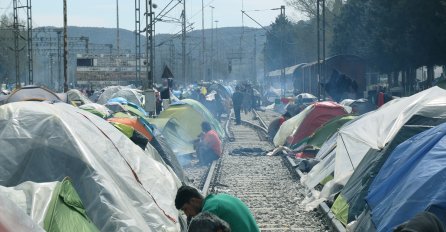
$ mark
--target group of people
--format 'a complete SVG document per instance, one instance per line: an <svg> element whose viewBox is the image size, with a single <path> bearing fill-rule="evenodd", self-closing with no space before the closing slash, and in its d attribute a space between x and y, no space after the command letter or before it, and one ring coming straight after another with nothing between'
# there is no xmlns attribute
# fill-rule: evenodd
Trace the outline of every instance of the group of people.
<svg viewBox="0 0 446 232"><path fill-rule="evenodd" d="M242 83L241 85L237 85L234 93L232 96L233 108L235 116L235 119L236 125L240 125L241 121L241 119L240 112L243 110L245 114L252 111L260 106L260 95L256 89L252 87L252 85L248 83ZM254 114L253 112L253 117L255 117Z"/></svg>
<svg viewBox="0 0 446 232"><path fill-rule="evenodd" d="M253 215L247 206L239 199L233 196L226 194L210 194L205 197L196 189L189 186L183 186L178 189L175 201L176 208L183 211L187 217L189 222L189 232L226 232L230 231L235 232L257 232L259 229Z"/></svg>

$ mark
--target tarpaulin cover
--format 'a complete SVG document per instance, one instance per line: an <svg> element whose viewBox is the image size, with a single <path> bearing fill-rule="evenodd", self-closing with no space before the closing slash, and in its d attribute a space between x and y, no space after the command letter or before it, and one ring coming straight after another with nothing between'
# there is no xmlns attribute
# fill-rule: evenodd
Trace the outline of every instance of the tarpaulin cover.
<svg viewBox="0 0 446 232"><path fill-rule="evenodd" d="M74 186L83 202L88 214L96 226L102 231L179 231L178 212L173 203L178 186L177 177L170 172L164 165L154 160L117 129L101 118L65 103L51 104L44 102L19 102L0 106L0 163L0 185L8 187L17 185L25 181L42 182L60 181L68 175L72 178Z"/></svg>
<svg viewBox="0 0 446 232"><path fill-rule="evenodd" d="M8 103L22 101L59 101L64 100L57 94L46 88L37 86L25 86L23 87L15 90L10 94L7 97L7 98L3 100L3 103Z"/></svg>
<svg viewBox="0 0 446 232"><path fill-rule="evenodd" d="M326 123L315 131L309 138L306 143L306 147L310 147L314 148L319 149L325 141L331 137L339 128L347 122L355 118L357 116L348 115L346 116L339 116L333 119Z"/></svg>
<svg viewBox="0 0 446 232"><path fill-rule="evenodd" d="M105 104L109 100L113 98L116 98L121 97L127 100L128 101L140 106L142 105L142 94L139 93L136 89L132 89L128 87L124 86L110 86L103 89L101 94L98 98L97 103L101 104Z"/></svg>
<svg viewBox="0 0 446 232"><path fill-rule="evenodd" d="M301 123L293 132L287 139L287 144L292 145L297 143L306 137L312 134L320 127L325 123L334 118L338 116L345 115L349 112L342 106L334 102L317 102L312 105L312 110L306 116Z"/></svg>
<svg viewBox="0 0 446 232"><path fill-rule="evenodd" d="M409 138L432 127L433 126L413 125L407 125L402 127L390 144L385 149L378 151L371 149L366 155L355 170L351 177L341 192L331 208L334 215L345 225L356 219L364 209L365 203L365 197L373 180L380 170L382 166L396 146L407 140ZM418 123L425 123L429 125L426 119L426 123L422 121Z"/></svg>
<svg viewBox="0 0 446 232"><path fill-rule="evenodd" d="M67 98L67 103L79 106L80 105L91 103L93 102L89 99L89 98L82 94L79 90L75 89L71 89L66 92Z"/></svg>
<svg viewBox="0 0 446 232"><path fill-rule="evenodd" d="M446 223L446 185L443 184L446 174L446 123L421 133L407 140L396 148L387 160L383 166L370 187L366 200L372 211L372 219L378 231L391 231L392 228L411 218L420 212L428 210L437 215L443 223Z"/></svg>
<svg viewBox="0 0 446 232"><path fill-rule="evenodd" d="M79 106L79 108L94 114L102 118L106 118L110 116L111 115L111 111L106 107L103 105L102 105L95 103L89 103Z"/></svg>
<svg viewBox="0 0 446 232"><path fill-rule="evenodd" d="M89 232L98 230L89 218L79 197L68 178L66 178L61 182L38 183L30 182L25 182L17 186L8 188L0 186L0 191L13 201L37 223L48 232L61 232L80 231Z"/></svg>
<svg viewBox="0 0 446 232"><path fill-rule="evenodd" d="M348 125L343 126L340 130L337 142L335 166L335 181L345 185L354 170L365 155L371 149L379 150L384 148L394 137L402 126L415 114L427 117L442 117L446 115L446 91L438 87L431 88L408 97L393 100L374 111L365 114L360 118Z"/></svg>
<svg viewBox="0 0 446 232"><path fill-rule="evenodd" d="M0 191L0 231L5 232L44 232L45 230L35 222L31 218L26 212L19 207L16 202L11 201L9 197Z"/></svg>

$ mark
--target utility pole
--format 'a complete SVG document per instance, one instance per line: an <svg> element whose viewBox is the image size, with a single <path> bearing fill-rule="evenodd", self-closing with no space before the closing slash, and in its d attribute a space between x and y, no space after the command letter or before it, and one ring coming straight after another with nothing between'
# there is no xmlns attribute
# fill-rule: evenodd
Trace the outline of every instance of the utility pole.
<svg viewBox="0 0 446 232"><path fill-rule="evenodd" d="M185 88L187 84L186 81L186 0L183 0L183 4L182 21L182 78Z"/></svg>
<svg viewBox="0 0 446 232"><path fill-rule="evenodd" d="M286 84L285 67L285 59L284 54L285 56L284 49L284 39L282 36L281 41L281 59L282 63L281 74L282 96L285 96L286 92ZM281 14L281 15L284 19L285 15L285 6L283 5L282 4L280 8ZM282 35L284 30L283 25L281 25Z"/></svg>
<svg viewBox="0 0 446 232"><path fill-rule="evenodd" d="M58 84L57 89L59 90L60 87L62 82L61 79L62 76L61 71L61 46L60 41L62 30L58 29L56 30L57 36L57 50L58 58L57 56L58 62Z"/></svg>
<svg viewBox="0 0 446 232"><path fill-rule="evenodd" d="M117 55L119 58L120 50L120 33L119 28L120 30L119 25L119 0L116 0L116 12L117 28L117 35L116 33L117 39Z"/></svg>
<svg viewBox="0 0 446 232"><path fill-rule="evenodd" d="M210 79L213 80L213 62L214 50L213 46L214 40L213 42L214 38L213 17L213 11L215 7L214 6L210 6L211 10L211 44L210 59L211 73L210 73L211 75Z"/></svg>
<svg viewBox="0 0 446 232"><path fill-rule="evenodd" d="M154 50L154 42L155 30L154 19L153 15L154 15L152 3L152 0L149 0L149 7L150 25L149 29L150 35L149 34L150 42L150 70L149 81L148 85L149 89L152 89L153 87L154 75L154 57L155 59Z"/></svg>
<svg viewBox="0 0 446 232"><path fill-rule="evenodd" d="M257 79L257 75L256 62L257 50L256 52L257 42L256 35L254 32L254 47L253 64L253 81L255 82Z"/></svg>
<svg viewBox="0 0 446 232"><path fill-rule="evenodd" d="M27 11L27 34L28 38L27 38L28 58L28 84L31 85L33 84L33 60L32 35L32 17L31 4L31 0L27 0L27 7L26 5Z"/></svg>
<svg viewBox="0 0 446 232"><path fill-rule="evenodd" d="M321 90L320 83L321 85L320 76L321 71L320 66L320 0L317 0L317 93L318 101L320 100L321 94Z"/></svg>
<svg viewBox="0 0 446 232"><path fill-rule="evenodd" d="M325 0L322 0L322 62L321 66L322 79L322 83L326 84L326 76L325 61L326 57L325 50ZM325 100L325 90L323 89L321 89L322 95L323 100Z"/></svg>
<svg viewBox="0 0 446 232"><path fill-rule="evenodd" d="M17 0L13 0L13 19L14 37L14 41L15 61L16 81L16 88L20 88L21 86L21 82L19 72L20 71L19 66L19 32L18 15L18 11Z"/></svg>
<svg viewBox="0 0 446 232"><path fill-rule="evenodd" d="M64 27L64 68L64 92L67 92L68 90L68 81L67 72L68 66L67 68L68 62L68 48L67 29L67 0L65 0L63 1Z"/></svg>
<svg viewBox="0 0 446 232"><path fill-rule="evenodd" d="M140 75L140 61L141 47L140 34L141 30L140 23L140 0L135 0L135 51L136 71L136 75L135 77L137 82L141 80Z"/></svg>
<svg viewBox="0 0 446 232"><path fill-rule="evenodd" d="M206 80L205 71L205 46L204 29L204 1L202 0L202 42L202 59L201 64L202 62L202 80Z"/></svg>

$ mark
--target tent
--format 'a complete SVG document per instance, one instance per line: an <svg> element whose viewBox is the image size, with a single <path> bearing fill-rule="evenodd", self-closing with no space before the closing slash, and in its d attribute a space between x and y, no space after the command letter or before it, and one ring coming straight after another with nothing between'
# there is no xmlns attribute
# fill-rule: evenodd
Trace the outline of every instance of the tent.
<svg viewBox="0 0 446 232"><path fill-rule="evenodd" d="M31 85L29 86L25 86L21 88L15 90L11 93L9 95L1 96L0 100L0 104L4 104L13 102L24 101L66 101L66 96L63 94L58 94L44 87L43 87Z"/></svg>
<svg viewBox="0 0 446 232"><path fill-rule="evenodd" d="M149 154L151 154L154 159L166 165L166 167L171 168L172 170L183 183L187 183L187 179L181 166L175 154L170 147L169 144L163 136L158 133L155 133L152 127L154 126L150 124L142 118L137 118L129 116L127 117L116 117L106 119L111 123L129 138L137 145L146 151L149 150ZM147 146L148 142L151 145ZM151 147L155 148L152 151Z"/></svg>
<svg viewBox="0 0 446 232"><path fill-rule="evenodd" d="M13 187L6 187L0 186L0 195L9 199L13 202L24 212L31 217L33 221L46 231L51 232L68 231L83 231L88 232L99 231L90 219L87 214L83 204L79 196L73 186L69 178L65 178L60 182L39 183L29 182L25 182Z"/></svg>
<svg viewBox="0 0 446 232"><path fill-rule="evenodd" d="M78 106L91 103L93 102L87 97L82 94L79 90L75 89L71 89L66 92L67 98L67 103L77 106Z"/></svg>
<svg viewBox="0 0 446 232"><path fill-rule="evenodd" d="M201 123L205 121L209 122L212 128L217 132L221 139L225 138L225 134L220 124L212 115L202 104L197 101L190 99L186 99L170 105L170 107L165 110L161 112L158 118L175 118L181 128L188 133L190 138L197 139L201 132Z"/></svg>
<svg viewBox="0 0 446 232"><path fill-rule="evenodd" d="M446 185L443 184L446 173L446 156L444 155L446 151L446 123L421 133L407 140L396 148L389 157L372 183L366 198L367 203L371 210L372 219L377 231L389 231L394 227L416 215L418 212L429 211L437 215L442 222L446 224Z"/></svg>
<svg viewBox="0 0 446 232"><path fill-rule="evenodd" d="M28 214L17 205L17 203L12 201L0 191L0 231L5 232L44 232L45 230L34 221L32 219Z"/></svg>
<svg viewBox="0 0 446 232"><path fill-rule="evenodd" d="M362 99L353 100L351 99L346 99L344 100L339 104L349 106L352 108L352 114L359 115L365 114L366 113L377 109L376 105L371 103L366 99L362 98Z"/></svg>
<svg viewBox="0 0 446 232"><path fill-rule="evenodd" d="M81 105L80 104L79 108L89 112L98 116L102 118L106 118L110 117L111 113L111 112L108 108L103 105L102 105L95 103L89 103Z"/></svg>
<svg viewBox="0 0 446 232"><path fill-rule="evenodd" d="M155 125L158 130L160 130L163 136L173 151L177 156L182 155L194 153L195 151L193 147L193 142L196 138L191 135L186 129L185 127L181 126L177 119L173 118L152 118L148 119L151 124Z"/></svg>
<svg viewBox="0 0 446 232"><path fill-rule="evenodd" d="M322 125L331 119L337 116L348 114L348 109L334 102L318 102L311 105L306 108L301 112L292 118L284 122L277 133L274 139L274 144L277 146L284 145L285 143L291 146L297 143L306 137L311 135L317 129Z"/></svg>
<svg viewBox="0 0 446 232"><path fill-rule="evenodd" d="M403 126L395 137L385 149L378 151L371 149L360 163L334 203L332 209L333 214L345 225L356 219L363 212L365 205L364 199L374 178L378 173L382 166L396 146L403 142L409 138L438 124L445 121L445 119L437 118L427 118L415 115Z"/></svg>
<svg viewBox="0 0 446 232"><path fill-rule="evenodd" d="M355 116L350 115L347 115L343 116L338 116L332 119L323 125L314 132L306 141L304 149L320 149L320 148L326 140L332 136L339 128L347 122L355 118Z"/></svg>
<svg viewBox="0 0 446 232"><path fill-rule="evenodd" d="M120 97L125 99L129 102L136 104L138 106L142 106L143 104L143 96L142 94L138 92L138 90L123 86L109 86L100 91L102 92L99 96L97 100L97 103L101 104L105 104L106 103L111 99Z"/></svg>
<svg viewBox="0 0 446 232"><path fill-rule="evenodd" d="M180 181L162 164L154 160L118 130L106 121L90 113L64 103L32 102L18 102L0 106L0 145L1 149L0 154L0 185L7 186L15 186L25 181L42 182L50 182L62 180L65 176L70 176L90 218L97 227L102 231L137 230L151 231L172 230L176 231L180 229L178 221L178 212L173 203Z"/></svg>
<svg viewBox="0 0 446 232"><path fill-rule="evenodd" d="M400 129L412 116L417 115L432 118L446 116L446 91L438 87L433 87L408 97L396 99L385 104L377 110L368 113L359 118L352 123L343 127L339 131L339 135L337 141L335 171L334 181L344 185L365 155L372 149L377 150L382 150L393 139Z"/></svg>

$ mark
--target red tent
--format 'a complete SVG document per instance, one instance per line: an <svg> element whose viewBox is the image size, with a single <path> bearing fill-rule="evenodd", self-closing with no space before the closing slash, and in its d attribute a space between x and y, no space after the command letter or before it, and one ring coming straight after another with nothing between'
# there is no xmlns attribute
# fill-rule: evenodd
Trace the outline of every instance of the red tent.
<svg viewBox="0 0 446 232"><path fill-rule="evenodd" d="M295 133L287 138L287 145L290 146L299 142L303 139L313 134L317 129L330 120L337 116L348 114L343 106L342 106L334 102L325 101L327 102L319 102L315 103L311 106L312 108L311 112L308 114L299 126Z"/></svg>

